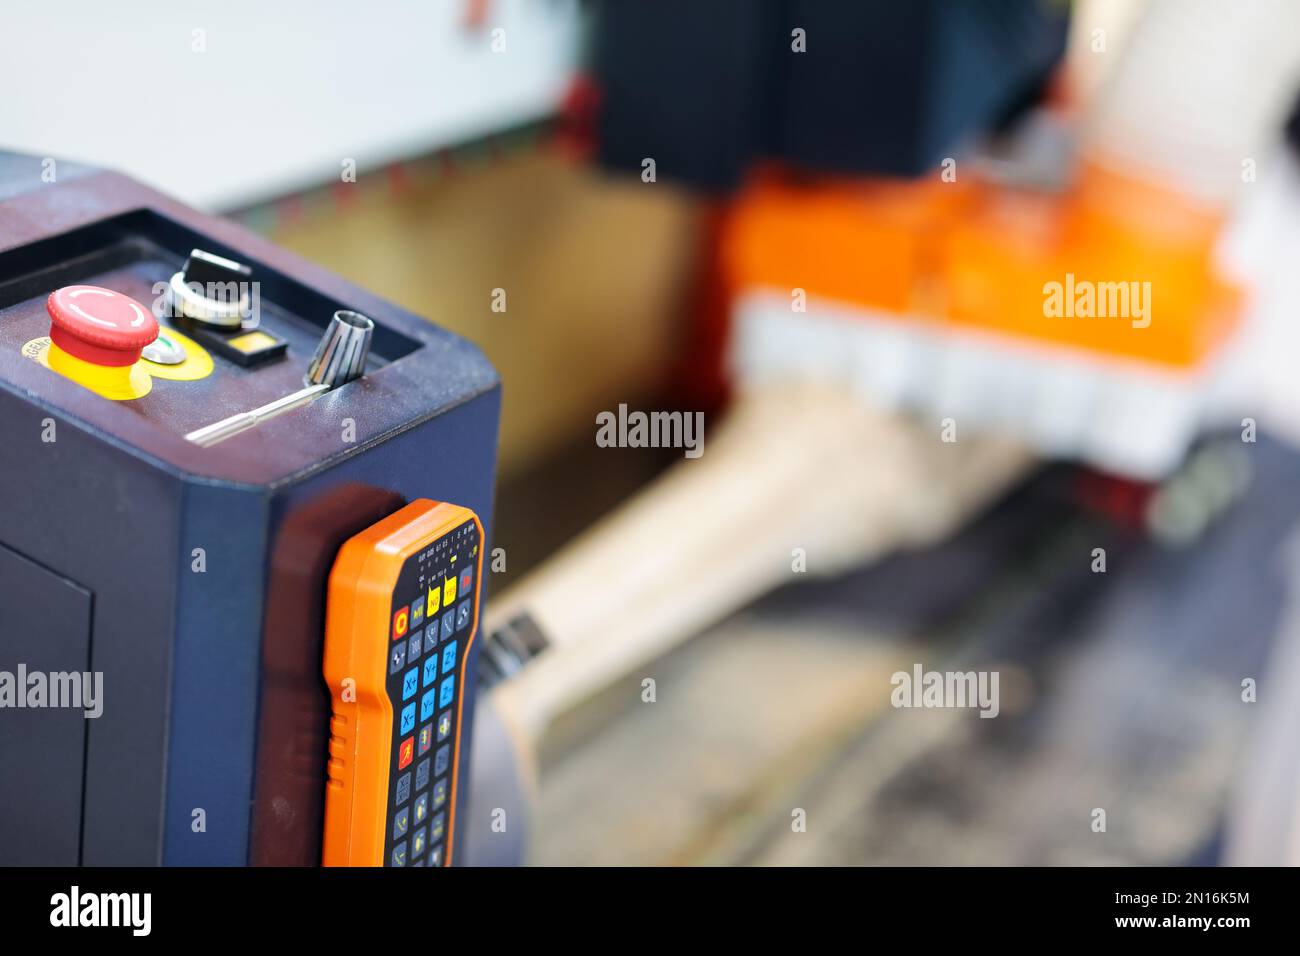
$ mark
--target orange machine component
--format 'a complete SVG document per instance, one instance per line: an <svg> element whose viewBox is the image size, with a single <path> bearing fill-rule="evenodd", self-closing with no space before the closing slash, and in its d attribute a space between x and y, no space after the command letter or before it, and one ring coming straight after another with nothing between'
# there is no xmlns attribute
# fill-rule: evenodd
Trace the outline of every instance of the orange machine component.
<svg viewBox="0 0 1300 956"><path fill-rule="evenodd" d="M1195 367L1235 328L1240 292L1214 273L1212 250L1223 216L1161 186L1085 163L1074 186L1064 193L1031 192L980 181L943 182L937 173L923 181L845 181L789 182L767 175L739 196L724 237L728 284L736 291L762 286L788 293L800 287L810 296L906 320L919 317L960 328L1186 369Z"/></svg>
<svg viewBox="0 0 1300 956"><path fill-rule="evenodd" d="M322 863L328 866L450 866L454 844L466 660L477 629L484 530L473 512L463 507L419 499L348 540L340 550L329 579L323 673L331 691L332 710Z"/></svg>
<svg viewBox="0 0 1300 956"><path fill-rule="evenodd" d="M737 289L758 285L789 291L800 287L811 295L898 313L913 309L925 276L935 271L940 230L963 214L972 193L965 183L943 183L938 181L822 180L811 182L787 182L775 175L762 176L736 200L724 237L725 263L729 285Z"/></svg>
<svg viewBox="0 0 1300 956"><path fill-rule="evenodd" d="M1084 165L1074 188L1067 195L1033 194L986 186L963 218L945 230L940 284L946 300L942 318L959 326L1146 362L1178 370L1192 370L1236 328L1241 293L1215 274L1213 251L1223 216L1161 186L1095 166Z"/></svg>

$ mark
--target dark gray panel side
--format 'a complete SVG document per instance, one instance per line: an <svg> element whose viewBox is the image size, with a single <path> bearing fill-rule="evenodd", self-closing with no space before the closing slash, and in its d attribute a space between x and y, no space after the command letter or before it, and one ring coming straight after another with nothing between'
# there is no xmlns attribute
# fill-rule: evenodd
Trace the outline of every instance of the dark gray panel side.
<svg viewBox="0 0 1300 956"><path fill-rule="evenodd" d="M40 702L40 697L28 697L30 675L37 674L48 686L52 675L86 675L89 661L91 593L0 544L0 686L0 756L0 866L78 865L80 858L81 824L86 717L83 681L79 681L75 700L82 708L50 705L74 703L72 698L56 700L46 692L43 707L33 708L18 704Z"/></svg>
<svg viewBox="0 0 1300 956"><path fill-rule="evenodd" d="M82 845L82 864L157 865L161 860L161 834L172 636L174 631L180 480L52 412L0 383L0 540L40 565L79 583L94 594L90 670L103 672L103 716L86 723L87 736Z"/></svg>

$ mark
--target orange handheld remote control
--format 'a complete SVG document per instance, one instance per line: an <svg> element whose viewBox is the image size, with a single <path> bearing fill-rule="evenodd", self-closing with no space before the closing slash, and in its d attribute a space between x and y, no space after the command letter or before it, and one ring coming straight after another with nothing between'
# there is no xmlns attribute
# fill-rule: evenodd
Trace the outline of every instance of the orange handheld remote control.
<svg viewBox="0 0 1300 956"><path fill-rule="evenodd" d="M322 863L328 866L443 866L451 864L461 758L462 707L467 656L476 631L484 531L475 514L464 507L418 499L345 542L329 577L323 674L331 690L332 710Z"/></svg>

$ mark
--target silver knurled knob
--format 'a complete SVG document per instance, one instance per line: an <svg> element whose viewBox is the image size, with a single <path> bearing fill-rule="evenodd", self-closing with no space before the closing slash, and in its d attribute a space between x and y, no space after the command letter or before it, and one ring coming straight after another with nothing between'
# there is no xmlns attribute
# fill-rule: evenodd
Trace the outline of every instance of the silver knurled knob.
<svg viewBox="0 0 1300 956"><path fill-rule="evenodd" d="M361 376L364 371L375 324L368 317L348 309L335 312L311 360L304 381L307 385L324 384L331 387L337 387Z"/></svg>

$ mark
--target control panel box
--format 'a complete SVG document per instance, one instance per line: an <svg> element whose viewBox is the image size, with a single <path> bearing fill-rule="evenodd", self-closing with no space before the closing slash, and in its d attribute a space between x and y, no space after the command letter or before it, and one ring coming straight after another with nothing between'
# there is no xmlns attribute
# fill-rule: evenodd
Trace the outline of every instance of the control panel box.
<svg viewBox="0 0 1300 956"><path fill-rule="evenodd" d="M331 707L323 670L328 579L344 543L420 499L454 503L480 519L479 555L489 542L501 386L495 371L474 345L225 221L200 214L118 174L60 162L58 182L44 181L40 158L0 155L0 555L17 573L0 576L0 608L24 607L0 621L0 671L26 665L99 675L103 712L70 721L67 711L26 712L21 735L6 733L10 712L0 711L0 753L8 811L0 815L0 863L319 865L322 859ZM455 635L457 724L464 775L472 726L476 657L469 640ZM463 789L447 795L447 857L460 852L450 825L464 826ZM39 814L53 772L77 785ZM39 620L56 625L58 640L37 660ZM55 606L41 611L29 603L46 595Z"/></svg>

